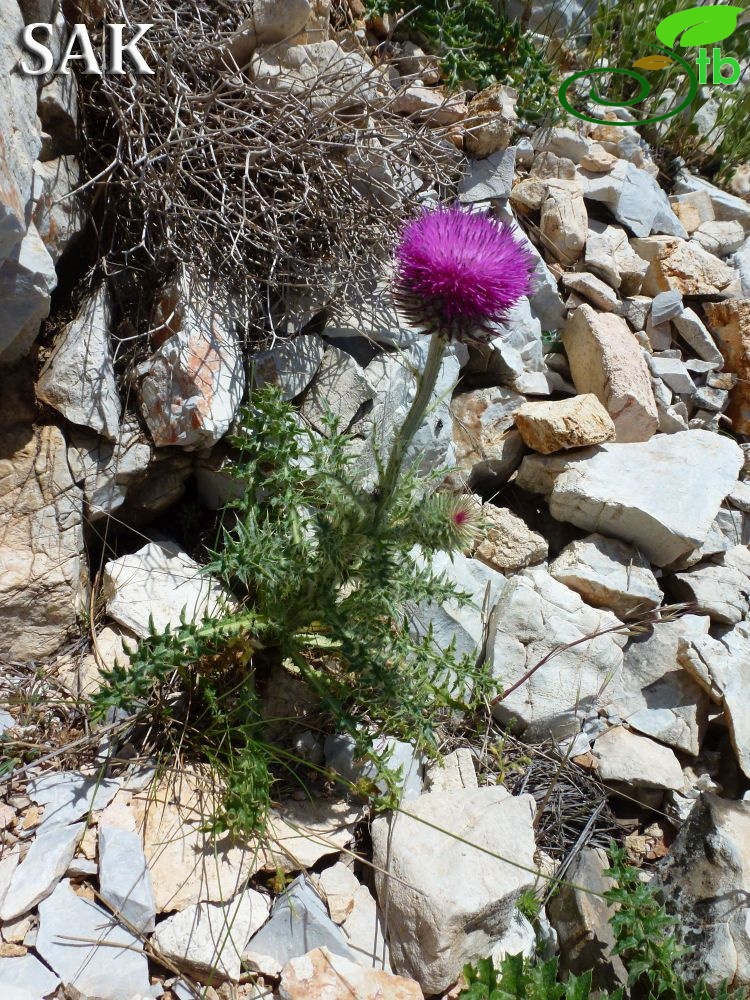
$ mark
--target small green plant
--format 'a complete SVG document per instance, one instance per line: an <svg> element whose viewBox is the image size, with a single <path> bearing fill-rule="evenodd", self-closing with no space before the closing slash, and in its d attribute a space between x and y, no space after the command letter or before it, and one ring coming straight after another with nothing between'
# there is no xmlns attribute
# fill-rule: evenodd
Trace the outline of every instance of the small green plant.
<svg viewBox="0 0 750 1000"><path fill-rule="evenodd" d="M520 894L516 902L516 907L521 914L533 924L538 918L541 911L541 901L537 893L532 890L526 890Z"/></svg>
<svg viewBox="0 0 750 1000"><path fill-rule="evenodd" d="M606 900L616 908L610 920L616 941L613 954L621 956L628 973L627 987L611 991L597 990L599 1000L621 1000L624 996L643 1000L746 1000L749 991L743 989L730 991L725 984L710 992L703 982L686 984L681 974L680 959L686 952L675 939L676 919L669 915L655 888L641 878L639 870L628 864L624 850L612 842L609 851L610 867L605 873L615 884L605 894ZM588 1000L591 991L592 969L580 976L572 975L564 982L558 981L557 959L541 962L518 955L505 958L497 971L489 958L465 967L464 972L467 988L460 994L461 1000L510 1000L516 998L527 1000Z"/></svg>
<svg viewBox="0 0 750 1000"><path fill-rule="evenodd" d="M545 56L519 22L507 19L493 0L426 0L418 5L405 4L402 0L372 0L368 7L371 15L402 11L407 15L402 23L401 33L415 38L440 57L444 79L451 88L471 83L481 89L495 83L500 83L515 87L519 92L519 114L528 121L549 120L559 114L560 108L556 100L555 67Z"/></svg>
<svg viewBox="0 0 750 1000"><path fill-rule="evenodd" d="M543 962L533 962L519 955L505 957L497 971L490 959L481 960L474 966L465 966L464 973L468 986L461 994L461 1000L588 1000L591 990L591 972L579 976L571 975L564 983L558 981L558 962L557 957ZM612 1000L616 1000L622 994L612 994Z"/></svg>

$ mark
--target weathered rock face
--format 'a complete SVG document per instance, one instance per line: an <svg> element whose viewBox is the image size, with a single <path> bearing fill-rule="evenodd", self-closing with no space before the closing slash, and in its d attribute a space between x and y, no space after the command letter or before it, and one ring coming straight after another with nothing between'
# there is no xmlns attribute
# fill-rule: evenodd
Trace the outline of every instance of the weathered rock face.
<svg viewBox="0 0 750 1000"><path fill-rule="evenodd" d="M22 240L14 245L0 266L0 364L10 364L25 355L38 334L41 321L49 314L50 296L57 280L53 261L35 225L31 223Z"/></svg>
<svg viewBox="0 0 750 1000"><path fill-rule="evenodd" d="M717 295L734 280L737 272L698 244L678 239L654 238L634 239L631 244L638 254L649 261L649 267L644 279L643 290L646 294L655 295L672 289L684 295L699 296Z"/></svg>
<svg viewBox="0 0 750 1000"><path fill-rule="evenodd" d="M627 974L621 959L617 956L607 957L616 943L609 921L612 911L602 896L613 884L603 873L607 867L605 852L592 849L584 849L573 862L566 874L565 882L552 897L547 908L550 921L558 934L562 969L579 975L593 969L593 985L601 988L621 985L626 982Z"/></svg>
<svg viewBox="0 0 750 1000"><path fill-rule="evenodd" d="M519 434L513 430L514 413L525 401L524 397L515 391L500 388L478 390L458 395L452 401L453 428L457 465L466 474L471 488L485 486L490 489L496 488L508 480L520 463L523 452L523 444Z"/></svg>
<svg viewBox="0 0 750 1000"><path fill-rule="evenodd" d="M383 91L382 78L370 61L357 52L348 52L335 41L329 40L306 45L276 45L255 53L250 64L250 73L257 86L268 92L295 96L317 109L343 105L356 105L377 98Z"/></svg>
<svg viewBox="0 0 750 1000"><path fill-rule="evenodd" d="M567 546L549 567L551 575L581 595L587 603L612 610L618 617L625 620L662 604L663 595L648 563L637 550L619 541L595 534Z"/></svg>
<svg viewBox="0 0 750 1000"><path fill-rule="evenodd" d="M80 166L75 156L64 156L47 162L37 162L34 166L35 179L33 220L52 259L56 263L67 249L79 236L85 224L85 214L77 196L71 194L81 182Z"/></svg>
<svg viewBox="0 0 750 1000"><path fill-rule="evenodd" d="M750 891L750 804L722 799L710 793L704 793L693 808L671 848L670 855L658 876L668 909L677 916L677 940L687 948L682 962L686 979L693 981L704 976L709 987L717 987L725 979L730 988L750 985L750 942L747 931L750 909L747 902Z"/></svg>
<svg viewBox="0 0 750 1000"><path fill-rule="evenodd" d="M515 108L518 95L516 91L501 84L496 84L480 92L472 101L469 108L469 117L465 123L464 148L472 158L478 159L506 149L510 142L517 119Z"/></svg>
<svg viewBox="0 0 750 1000"><path fill-rule="evenodd" d="M727 369L739 376L739 381L730 394L730 404L727 413L731 420L736 434L750 434L750 299L735 299L723 302L705 303L705 313L710 330L715 336L720 350L725 360Z"/></svg>
<svg viewBox="0 0 750 1000"><path fill-rule="evenodd" d="M750 629L747 622L741 622L731 630L726 630L718 640L706 634L696 636L684 635L680 637L677 654L678 661L711 698L722 706L739 765L744 773L750 777L750 706L747 701L750 688Z"/></svg>
<svg viewBox="0 0 750 1000"><path fill-rule="evenodd" d="M508 581L499 599L498 627L494 647L494 670L503 689L509 688L555 648L609 628L617 628L619 621L610 613L588 607L575 592L551 577L542 567L527 570ZM546 738L551 731L558 739L577 734L586 716L598 703L622 667L625 636L612 632L562 651L533 673L525 683L494 707L493 712L501 722L515 721L529 739Z"/></svg>
<svg viewBox="0 0 750 1000"><path fill-rule="evenodd" d="M482 508L482 518L484 526L484 536L474 548L473 555L493 568L503 572L512 572L541 561L545 559L548 553L548 544L543 536L528 528L524 520L507 508L497 507L492 504L485 504Z"/></svg>
<svg viewBox="0 0 750 1000"><path fill-rule="evenodd" d="M230 67L235 64L240 68L246 65L255 49L260 45L275 43L289 39L303 30L313 11L311 3L307 0L254 0L252 7L252 15L241 25L237 34L228 45L224 59Z"/></svg>
<svg viewBox="0 0 750 1000"><path fill-rule="evenodd" d="M665 233L684 238L686 233L682 224L670 207L667 197L654 178L646 171L623 159L617 159L610 171L598 176L588 171L578 171L578 177L584 185L584 194L587 199L604 203L608 206L617 220L629 228L638 237L646 237L651 233Z"/></svg>
<svg viewBox="0 0 750 1000"><path fill-rule="evenodd" d="M564 400L523 404L514 414L515 423L525 444L536 451L547 454L557 451L597 444L615 438L615 425L604 407L594 394L584 394Z"/></svg>
<svg viewBox="0 0 750 1000"><path fill-rule="evenodd" d="M51 426L35 429L19 424L5 429L0 438L0 521L3 525L0 546L0 651L11 658L35 659L53 652L63 644L85 605L87 588L82 526L82 494L73 482L67 462L65 441L59 429Z"/></svg>
<svg viewBox="0 0 750 1000"><path fill-rule="evenodd" d="M233 328L233 311L230 303L214 301L209 288L194 275L181 268L171 283L163 292L157 306L157 319L163 324L153 336L162 344L155 354L141 369L142 378L140 392L142 412L156 446L177 445L190 450L215 444L227 431L239 408L245 389L244 365L241 347Z"/></svg>
<svg viewBox="0 0 750 1000"><path fill-rule="evenodd" d="M392 960L395 971L416 980L427 995L442 992L455 982L464 964L486 955L511 924L516 897L534 881L532 875L502 858L508 858L528 868L533 868L534 839L531 825L535 807L531 796L511 797L502 786L426 794L402 807L403 811L390 818L377 818L372 827L376 886L381 907L388 915ZM480 853L456 839L456 835L491 853Z"/></svg>
<svg viewBox="0 0 750 1000"><path fill-rule="evenodd" d="M622 318L611 314L599 314L590 306L582 304L570 318L562 334L562 340L569 359L572 377L578 393L593 393L605 406L615 425L617 442L647 441L658 428L658 416L648 370L637 341Z"/></svg>
<svg viewBox="0 0 750 1000"><path fill-rule="evenodd" d="M700 750L707 723L709 699L701 687L681 665L678 655L680 640L700 639L707 633L710 623L705 616L685 615L678 620L657 622L649 631L631 638L625 649L623 669L606 693L606 711L628 721L628 726L673 748L697 756Z"/></svg>
<svg viewBox="0 0 750 1000"><path fill-rule="evenodd" d="M569 456L526 456L519 471L518 486L547 495L552 515L559 520L568 521L587 531L598 531L635 544L652 563L663 567L705 541L722 500L731 492L742 464L742 453L737 444L729 438L701 430L691 430L683 433L657 436L646 442L630 444L607 444Z"/></svg>
<svg viewBox="0 0 750 1000"><path fill-rule="evenodd" d="M360 1000L378 1000L387 996L391 1000L422 1000L423 994L416 982L378 970L363 968L324 948L318 948L288 962L282 970L279 991L280 1000L349 1000L355 996Z"/></svg>
<svg viewBox="0 0 750 1000"><path fill-rule="evenodd" d="M37 396L60 412L71 422L94 431L111 440L115 440L119 430L121 405L116 383L110 340L111 309L109 294L104 284L84 304L75 320L64 328L55 343L53 351L37 381Z"/></svg>
<svg viewBox="0 0 750 1000"><path fill-rule="evenodd" d="M184 612L187 621L199 622L208 615L216 613L221 604L224 593L220 585L206 575L196 563L174 543L149 543L137 552L110 561L105 565L102 589L103 595L107 601L107 613L117 622L141 637L149 635L149 620L153 620L155 629L160 633L167 626L174 628L180 625L180 616Z"/></svg>
<svg viewBox="0 0 750 1000"><path fill-rule="evenodd" d="M14 247L21 242L27 230L30 219L29 208L33 182L33 165L39 153L41 145L36 122L37 88L35 78L16 72L19 55L18 41L25 24L17 3L12 3L4 12L4 22L0 37L0 74L6 85L0 116L0 260L8 256Z"/></svg>
<svg viewBox="0 0 750 1000"><path fill-rule="evenodd" d="M634 734L622 726L616 726L599 736L594 745L594 754L597 760L599 777L605 782L623 785L629 788L682 789L684 780L678 759L672 750L642 736Z"/></svg>
<svg viewBox="0 0 750 1000"><path fill-rule="evenodd" d="M588 224L588 219L582 194L580 188L575 181L549 181L546 197L541 207L540 228L547 245L551 247L557 258L566 266L573 265L581 255L585 246Z"/></svg>

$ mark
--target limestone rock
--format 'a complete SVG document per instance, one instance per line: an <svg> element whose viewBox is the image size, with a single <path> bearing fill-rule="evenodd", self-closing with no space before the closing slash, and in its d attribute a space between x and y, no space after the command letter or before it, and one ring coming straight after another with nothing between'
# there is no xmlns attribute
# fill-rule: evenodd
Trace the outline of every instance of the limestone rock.
<svg viewBox="0 0 750 1000"><path fill-rule="evenodd" d="M519 434L513 430L514 414L526 400L522 395L512 390L499 388L475 390L455 396L451 404L457 465L468 476L469 486L473 489L485 484L488 489L495 489L504 484L519 465L523 454L523 444Z"/></svg>
<svg viewBox="0 0 750 1000"><path fill-rule="evenodd" d="M85 225L86 215L78 196L71 194L81 182L81 173L79 164L75 156L64 156L57 159L34 163L34 200L33 219L40 236L55 264L81 233Z"/></svg>
<svg viewBox="0 0 750 1000"><path fill-rule="evenodd" d="M30 953L21 956L0 958L0 987L4 1000L16 1000L13 993L14 988L26 991L26 997L19 996L17 1000L33 1000L40 997L45 997L55 991L60 982L59 978Z"/></svg>
<svg viewBox="0 0 750 1000"><path fill-rule="evenodd" d="M713 185L704 179L683 170L678 176L674 188L675 195L679 197L687 193L705 192L710 200L715 219L721 221L740 221L746 229L750 229L750 206L747 201Z"/></svg>
<svg viewBox="0 0 750 1000"><path fill-rule="evenodd" d="M242 23L237 33L231 40L222 54L223 60L228 66L241 68L245 66L258 46L288 40L303 30L313 11L310 0L253 0L251 16Z"/></svg>
<svg viewBox="0 0 750 1000"><path fill-rule="evenodd" d="M301 413L305 420L322 433L330 433L326 421L328 415L336 417L338 429L341 433L347 429L362 406L373 398L374 392L365 375L364 371L350 355L336 347L330 346L325 349L320 366L301 407Z"/></svg>
<svg viewBox="0 0 750 1000"><path fill-rule="evenodd" d="M134 996L153 997L148 970L148 963L139 940L116 922L103 907L74 893L68 881L63 881L39 907L39 927L35 946L41 956L60 977L64 985L74 987L87 997L105 997L109 1000L133 1000Z"/></svg>
<svg viewBox="0 0 750 1000"><path fill-rule="evenodd" d="M713 222L715 218L713 206L707 190L697 190L675 196L670 199L672 208L690 235L705 222Z"/></svg>
<svg viewBox="0 0 750 1000"><path fill-rule="evenodd" d="M629 727L677 750L698 756L707 724L709 700L704 690L682 666L677 654L682 640L700 639L707 633L710 622L706 616L684 615L678 619L657 622L647 631L632 637L625 648L623 669L607 690L605 710L608 714L627 720Z"/></svg>
<svg viewBox="0 0 750 1000"><path fill-rule="evenodd" d="M588 218L583 197L576 181L565 182L559 180L548 183L547 196L542 205L540 220L540 230L545 242L560 262L567 266L572 265L581 255L585 247L588 228Z"/></svg>
<svg viewBox="0 0 750 1000"><path fill-rule="evenodd" d="M570 318L562 334L562 340L568 356L573 380L579 393L592 393L604 404L615 425L617 442L647 441L655 432L658 425L658 418L647 366L643 358L637 341L622 318L611 314L598 314L591 306L581 305Z"/></svg>
<svg viewBox="0 0 750 1000"><path fill-rule="evenodd" d="M205 830L205 819L217 805L215 788L208 778L188 769L182 774L166 777L133 797L132 809L137 829L141 834L152 882L157 912L161 913L184 909L199 902L225 902L233 897L262 863L257 844L235 841L226 834L218 839Z"/></svg>
<svg viewBox="0 0 750 1000"><path fill-rule="evenodd" d="M235 314L231 303L219 301L210 285L182 266L158 299L156 316L164 323L153 335L161 344L155 354L139 369L141 409L156 446L178 445L189 450L213 445L226 433L238 411L245 389L244 363L240 343L234 330Z"/></svg>
<svg viewBox="0 0 750 1000"><path fill-rule="evenodd" d="M7 8L0 38L0 72L6 84L0 115L0 226L0 262L23 240L28 227L29 207L33 182L33 164L37 157L41 145L36 120L37 94L37 80L17 71L20 52L18 43L24 24L18 5L14 4Z"/></svg>
<svg viewBox="0 0 750 1000"><path fill-rule="evenodd" d="M531 796L511 797L502 786L424 795L408 804L396 816L376 818L372 827L376 887L381 907L388 915L394 971L415 978L427 995L447 990L456 980L464 964L487 955L493 943L502 936L511 923L516 897L533 883L531 874L503 859L510 858L528 868L533 868L534 839L531 825L535 807ZM480 853L454 836L489 851Z"/></svg>
<svg viewBox="0 0 750 1000"><path fill-rule="evenodd" d="M83 823L69 826L56 826L37 835L23 861L14 871L0 909L0 920L4 922L13 920L29 911L52 892L68 867L83 832Z"/></svg>
<svg viewBox="0 0 750 1000"><path fill-rule="evenodd" d="M592 982L595 987L606 988L620 986L627 982L627 973L621 959L611 954L616 940L609 922L612 909L602 897L613 885L603 872L608 866L603 851L585 847L573 861L566 873L565 881L549 901L547 909L550 921L558 935L562 970L580 975L592 969Z"/></svg>
<svg viewBox="0 0 750 1000"><path fill-rule="evenodd" d="M668 581L668 585L676 600L688 603L699 614L708 615L712 621L722 624L734 625L747 617L750 606L750 578L739 569L731 565L725 564L721 563L701 564L687 571L674 574Z"/></svg>
<svg viewBox="0 0 750 1000"><path fill-rule="evenodd" d="M224 592L220 585L204 573L197 563L172 542L152 542L134 553L112 560L105 565L102 588L110 617L140 637L149 635L149 623L151 618L157 632L162 632L168 624L174 628L180 624L180 615L184 611L187 621L198 622L218 609L224 598Z"/></svg>
<svg viewBox="0 0 750 1000"><path fill-rule="evenodd" d="M153 449L146 439L136 419L126 417L121 423L115 442L109 442L96 435L80 431L71 432L68 459L74 481L83 489L87 516L92 522L115 513L124 504L130 488L147 477L153 455ZM162 464L162 479L167 479L165 468Z"/></svg>
<svg viewBox="0 0 750 1000"><path fill-rule="evenodd" d="M622 784L632 788L682 789L684 781L679 761L673 751L645 737L634 734L622 726L617 726L600 735L594 745L594 754L598 763L598 774L602 781Z"/></svg>
<svg viewBox="0 0 750 1000"><path fill-rule="evenodd" d="M318 334L295 336L292 340L279 342L272 349L255 353L251 358L252 385L259 387L270 384L278 385L283 399L290 400L298 396L307 388L321 365L326 347L325 342Z"/></svg>
<svg viewBox="0 0 750 1000"><path fill-rule="evenodd" d="M382 969L386 972L392 972L389 946L386 939L384 922L369 887L362 885L357 890L353 898L351 911L342 925L342 930L346 943L358 964L368 968Z"/></svg>
<svg viewBox="0 0 750 1000"><path fill-rule="evenodd" d="M619 308L619 300L617 295L607 283L595 275L584 271L579 272L568 272L563 275L563 285L575 292L577 296L589 301L600 310L604 312L617 312Z"/></svg>
<svg viewBox="0 0 750 1000"><path fill-rule="evenodd" d="M100 824L99 835L99 874L101 895L114 911L121 913L129 925L142 932L154 931L156 911L150 875L139 835L134 832L106 824Z"/></svg>
<svg viewBox="0 0 750 1000"><path fill-rule="evenodd" d="M313 801L291 799L271 811L268 824L267 855L263 863L266 868L288 872L305 870L314 866L319 860L348 846L354 838L354 828L361 816L361 809L344 801L317 799Z"/></svg>
<svg viewBox="0 0 750 1000"><path fill-rule="evenodd" d="M518 96L517 92L511 88L500 84L495 84L483 90L474 97L469 107L469 116L464 125L464 147L469 156L475 159L483 158L506 149L512 137L517 119L515 108Z"/></svg>
<svg viewBox="0 0 750 1000"><path fill-rule="evenodd" d="M257 87L270 94L288 95L307 103L314 109L357 106L375 101L385 93L381 75L367 58L356 51L348 52L333 39L305 45L276 45L256 51L250 63L249 72Z"/></svg>
<svg viewBox="0 0 750 1000"><path fill-rule="evenodd" d="M513 572L546 559L548 552L548 544L543 536L529 528L523 520L509 509L496 506L490 503L482 505L483 536L473 549L473 556L500 572Z"/></svg>
<svg viewBox="0 0 750 1000"><path fill-rule="evenodd" d="M160 951L180 967L202 978L219 978L237 982L241 974L241 956L248 939L259 930L268 918L270 908L267 897L253 889L247 889L226 905L200 903L189 907L159 923L153 937L153 942Z"/></svg>
<svg viewBox="0 0 750 1000"><path fill-rule="evenodd" d="M674 325L682 339L689 345L699 358L721 367L724 360L714 341L705 326L695 312L689 308L683 308L672 320ZM712 304L706 304L709 312Z"/></svg>
<svg viewBox="0 0 750 1000"><path fill-rule="evenodd" d="M705 304L705 312L708 325L715 337L728 369L739 377L739 381L730 394L730 403L727 413L731 420L735 432L739 434L750 434L750 299L732 299L727 301Z"/></svg>
<svg viewBox="0 0 750 1000"><path fill-rule="evenodd" d="M693 240L706 250L715 255L721 257L729 255L741 247L745 238L745 232L741 223L737 221L706 221L699 226L693 234Z"/></svg>
<svg viewBox="0 0 750 1000"><path fill-rule="evenodd" d="M589 532L599 532L634 543L653 564L667 565L705 541L722 500L731 492L743 460L741 450L730 438L701 430L691 430L679 434L659 435L646 442L629 444L609 443L571 455L545 457L536 455L525 458L518 473L518 485L525 489L547 494L552 515L558 520L568 521Z"/></svg>
<svg viewBox="0 0 750 1000"><path fill-rule="evenodd" d="M594 534L566 546L550 566L550 575L579 593L589 605L608 608L623 621L662 604L663 595L648 563L637 549L617 540Z"/></svg>
<svg viewBox="0 0 750 1000"><path fill-rule="evenodd" d="M319 875L311 875L312 883L326 901L331 919L339 925L343 924L354 908L355 897L360 887L360 883L347 865L341 862L337 862L329 868L327 868Z"/></svg>
<svg viewBox="0 0 750 1000"><path fill-rule="evenodd" d="M348 961L354 961L354 956L346 944L341 929L329 919L322 901L303 876L299 876L275 901L270 921L251 937L242 954L243 963L251 970L267 976L276 976L288 962L314 948L325 948Z"/></svg>
<svg viewBox="0 0 750 1000"><path fill-rule="evenodd" d="M74 320L64 328L55 343L53 351L39 376L37 391L39 398L61 412L71 422L90 429L113 441L119 432L121 404L116 384L110 338L111 310L109 295L106 286L102 285L85 303Z"/></svg>
<svg viewBox="0 0 750 1000"><path fill-rule="evenodd" d="M25 355L38 335L41 322L49 313L52 292L57 284L57 277L52 259L36 227L32 221L22 239L10 248L7 256L0 263L0 361L3 365L12 363Z"/></svg>
<svg viewBox="0 0 750 1000"><path fill-rule="evenodd" d="M468 204L494 199L506 199L510 196L514 175L515 149L512 147L487 156L485 159L469 161L468 172L460 181L458 190L460 203Z"/></svg>
<svg viewBox="0 0 750 1000"><path fill-rule="evenodd" d="M500 596L497 617L498 624L493 651L493 670L503 689L508 689L553 649L607 629L611 631L561 651L536 671L518 688L493 707L493 714L502 722L513 722L530 740L547 738L551 731L558 740L576 734L587 714L595 708L622 666L625 637L616 631L620 623L611 613L588 607L575 592L557 581L540 566L510 578Z"/></svg>
<svg viewBox="0 0 750 1000"><path fill-rule="evenodd" d="M750 708L748 704L748 692L750 688L750 630L746 622L741 622L731 630L726 630L718 641L708 635L681 638L678 648L678 659L681 664L715 701L722 705L739 765L745 775L750 776Z"/></svg>
<svg viewBox="0 0 750 1000"><path fill-rule="evenodd" d="M4 525L0 540L0 652L14 659L37 659L53 652L65 642L86 601L87 587L82 527L82 498L70 475L63 435L57 427L46 426L33 431L22 423L6 427L0 438L0 520Z"/></svg>
<svg viewBox="0 0 750 1000"><path fill-rule="evenodd" d="M645 239L635 239L631 243L635 251L650 262L643 284L643 290L646 294L655 295L660 292L675 290L684 295L697 296L716 296L734 280L736 272L698 244L674 238L649 244Z"/></svg>
<svg viewBox="0 0 750 1000"><path fill-rule="evenodd" d="M362 968L323 947L314 949L301 956L293 958L282 969L279 990L279 1000L350 1000L355 997L359 1000L380 1000L386 996L391 1000L422 1000L423 994L416 982L378 970Z"/></svg>
<svg viewBox="0 0 750 1000"><path fill-rule="evenodd" d="M85 817L88 813L105 808L120 788L120 783L115 779L102 779L96 774L87 774L77 771L65 771L61 772L48 772L30 780L26 792L33 802L42 807L44 811L39 827L39 832L45 832L53 827L67 826Z"/></svg>
<svg viewBox="0 0 750 1000"><path fill-rule="evenodd" d="M680 975L690 984L704 977L709 988L717 988L725 979L730 989L750 984L750 947L746 928L750 913L747 902L750 889L750 803L726 800L710 793L703 793L680 830L658 879L667 907L677 918L676 932L678 943L687 946L679 968Z"/></svg>
<svg viewBox="0 0 750 1000"><path fill-rule="evenodd" d="M584 394L565 400L523 404L514 414L515 423L524 442L528 447L544 454L596 444L612 439L615 435L615 426L607 411L594 394Z"/></svg>
<svg viewBox="0 0 750 1000"><path fill-rule="evenodd" d="M667 197L654 178L641 168L620 158L611 170L605 176L583 172L579 175L589 182L585 184L584 195L587 199L602 202L608 206L617 220L628 228L638 237L644 237L652 233L667 233L681 238L687 235L682 224L671 208Z"/></svg>
<svg viewBox="0 0 750 1000"><path fill-rule="evenodd" d="M400 89L390 102L391 109L400 115L422 117L430 126L442 126L453 125L464 120L467 114L467 106L458 96L445 93L440 89L411 83Z"/></svg>

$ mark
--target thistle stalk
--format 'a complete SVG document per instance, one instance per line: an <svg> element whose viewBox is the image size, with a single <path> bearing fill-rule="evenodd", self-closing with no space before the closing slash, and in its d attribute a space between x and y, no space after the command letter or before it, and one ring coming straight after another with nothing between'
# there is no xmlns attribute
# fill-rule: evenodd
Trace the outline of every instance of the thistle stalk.
<svg viewBox="0 0 750 1000"><path fill-rule="evenodd" d="M375 517L377 523L392 500L398 484L406 453L425 417L436 385L448 338L437 331L431 337L425 366L419 377L417 392L409 411L400 429L396 432L387 466L380 479Z"/></svg>

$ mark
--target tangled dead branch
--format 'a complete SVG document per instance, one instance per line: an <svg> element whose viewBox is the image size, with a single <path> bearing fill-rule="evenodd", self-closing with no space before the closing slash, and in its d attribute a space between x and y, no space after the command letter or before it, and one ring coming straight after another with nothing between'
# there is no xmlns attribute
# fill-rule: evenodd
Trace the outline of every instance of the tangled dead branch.
<svg viewBox="0 0 750 1000"><path fill-rule="evenodd" d="M354 44L354 37L318 42L311 31L305 41L314 43L300 59L285 42L237 58L233 42L253 3L222 0L101 0L99 10L109 22L154 25L139 47L155 75L81 77L88 178L102 213L99 219L103 259L108 275L141 273L145 280L131 284L131 296L142 297L150 275L164 276L180 260L210 277L246 316L246 336L254 343L273 332L292 332L299 312L311 315L333 297L348 298L377 270L402 218L412 213L427 191L442 197L459 173L457 151L439 127L396 114L392 107L395 94L385 77ZM89 0L79 0L93 36L102 31L102 19L92 19ZM140 329L147 323L143 302L131 304L129 315L141 315Z"/></svg>

